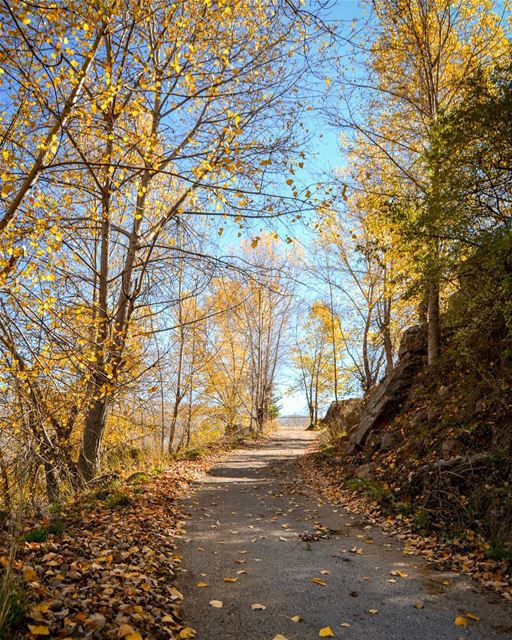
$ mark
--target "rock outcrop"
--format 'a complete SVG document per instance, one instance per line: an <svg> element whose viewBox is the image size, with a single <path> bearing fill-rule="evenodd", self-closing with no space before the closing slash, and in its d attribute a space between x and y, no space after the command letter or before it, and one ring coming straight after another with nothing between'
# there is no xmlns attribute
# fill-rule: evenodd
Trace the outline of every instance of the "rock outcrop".
<svg viewBox="0 0 512 640"><path fill-rule="evenodd" d="M370 433L395 415L402 403L406 398L409 390L413 383L417 373L421 369L426 351L426 337L424 327L416 326L406 330L402 339L399 350L399 361L394 368L374 390L370 395L366 403L358 425L353 431L350 437L349 452L353 452L363 447Z"/></svg>
<svg viewBox="0 0 512 640"><path fill-rule="evenodd" d="M363 398L350 398L332 402L322 420L322 424L329 432L331 439L335 439L350 433L358 423L360 418L363 405Z"/></svg>

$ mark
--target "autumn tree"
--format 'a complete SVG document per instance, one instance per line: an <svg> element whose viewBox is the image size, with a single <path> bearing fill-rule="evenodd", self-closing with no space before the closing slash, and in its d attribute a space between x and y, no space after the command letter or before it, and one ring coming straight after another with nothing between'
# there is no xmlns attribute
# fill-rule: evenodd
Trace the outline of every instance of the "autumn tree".
<svg viewBox="0 0 512 640"><path fill-rule="evenodd" d="M384 0L373 3L373 13L367 38L368 53L365 57L361 74L348 79L350 97L342 114L337 117L338 123L353 134L355 162L366 175L363 187L384 197L387 202L380 213L381 223L389 228L402 253L407 255L411 268L404 274L406 278L412 273L422 288L428 331L428 357L431 364L438 362L440 349L440 299L446 276L445 267L450 235L450 219L446 218L439 196L439 175L441 168L429 153L440 116L463 100L465 95L465 79L480 67L501 56L505 52L504 21L493 11L494 3L490 1L418 0ZM357 103L358 115L353 115Z"/></svg>
<svg viewBox="0 0 512 640"><path fill-rule="evenodd" d="M292 387L292 391L298 391L304 394L309 416L309 428L313 429L317 426L319 417L319 410L324 402L332 397L333 390L337 385L340 395L346 392L346 368L343 375L344 353L344 347L338 319L332 312L331 308L320 302L316 302L310 307L306 321L299 324L295 341L291 351L291 361L297 373L295 383ZM336 358L332 357L335 352Z"/></svg>
<svg viewBox="0 0 512 640"><path fill-rule="evenodd" d="M52 476L72 477L77 484L91 479L96 471L111 402L147 369L145 342L156 328L164 330L169 310L182 297L171 276L180 271L174 267L186 258L204 272L223 267L212 241L205 248L177 241L179 225L187 225L191 234L222 233L229 220L243 229L247 220L285 215L288 201L265 189L283 177L297 143L295 123L301 118L300 83L304 68L301 59L310 39L319 35L291 2L230 2L112 2L76 3L71 8L55 3L43 11L30 5L2 8L6 18L2 33L5 44L2 54L4 95L14 94L2 124L6 170L2 178L5 207L1 220L5 280L2 331L4 379L8 386L17 378L31 417L27 427Z"/></svg>

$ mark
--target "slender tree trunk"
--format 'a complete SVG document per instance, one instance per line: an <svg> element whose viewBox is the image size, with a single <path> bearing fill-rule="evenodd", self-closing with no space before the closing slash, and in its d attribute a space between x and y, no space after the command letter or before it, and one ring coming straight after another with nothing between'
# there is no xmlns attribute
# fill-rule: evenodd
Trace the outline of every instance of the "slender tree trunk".
<svg viewBox="0 0 512 640"><path fill-rule="evenodd" d="M428 349L428 362L429 366L434 366L438 364L440 356L440 316L439 293L439 283L437 278L430 281L428 291L428 321L427 325Z"/></svg>
<svg viewBox="0 0 512 640"><path fill-rule="evenodd" d="M383 335L384 341L384 346L386 361L386 375L392 371L393 367L393 347L391 335L391 298L389 295L384 301Z"/></svg>

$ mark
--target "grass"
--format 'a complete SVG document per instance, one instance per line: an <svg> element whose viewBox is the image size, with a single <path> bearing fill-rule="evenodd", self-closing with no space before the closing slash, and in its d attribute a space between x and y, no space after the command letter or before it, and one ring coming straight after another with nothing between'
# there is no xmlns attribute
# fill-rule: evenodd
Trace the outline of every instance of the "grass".
<svg viewBox="0 0 512 640"><path fill-rule="evenodd" d="M26 594L22 584L10 576L6 579L4 575L2 587L0 591L0 640L13 640L13 630L25 617L27 607L26 602Z"/></svg>
<svg viewBox="0 0 512 640"><path fill-rule="evenodd" d="M65 522L61 519L56 519L47 526L34 529L25 533L22 537L22 540L26 542L34 542L38 543L46 541L49 535L60 535L65 529Z"/></svg>
<svg viewBox="0 0 512 640"><path fill-rule="evenodd" d="M114 492L107 496L105 500L105 504L107 508L112 509L124 507L129 506L133 504L133 498L127 493L121 490L119 490Z"/></svg>

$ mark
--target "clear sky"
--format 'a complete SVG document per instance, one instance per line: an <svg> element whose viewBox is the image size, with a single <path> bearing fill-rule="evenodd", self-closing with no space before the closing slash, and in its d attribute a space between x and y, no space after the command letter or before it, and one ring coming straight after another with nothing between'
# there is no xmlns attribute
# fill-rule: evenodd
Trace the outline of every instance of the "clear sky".
<svg viewBox="0 0 512 640"><path fill-rule="evenodd" d="M326 118L319 112L313 111L310 121L306 123L313 133L304 174L301 178L304 182L316 183L320 175L332 175L335 168L341 166L343 162L338 141L338 131L328 123ZM280 371L277 387L277 392L280 397L281 415L307 414L307 410L304 395L300 392L289 395L288 391L294 371L285 363ZM334 0L327 14L326 22L335 23L340 34L346 34L350 31L353 20L361 21L363 17L363 10L360 2L353 0ZM307 232L297 230L295 234L296 242L307 247L308 241ZM346 51L344 45L340 42L335 53L343 56ZM315 291L310 289L304 294L315 298Z"/></svg>

